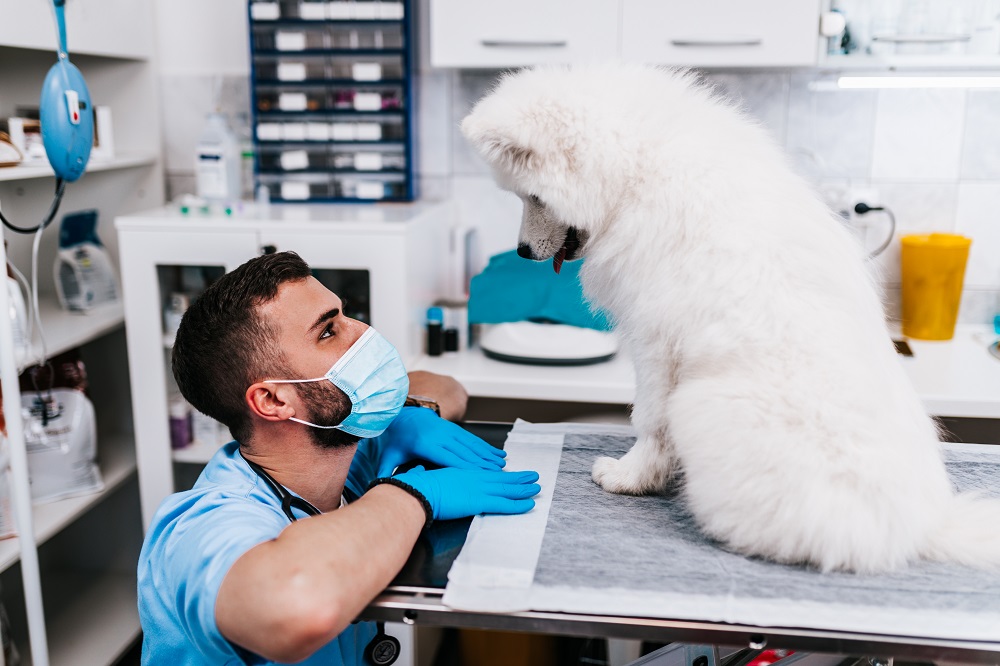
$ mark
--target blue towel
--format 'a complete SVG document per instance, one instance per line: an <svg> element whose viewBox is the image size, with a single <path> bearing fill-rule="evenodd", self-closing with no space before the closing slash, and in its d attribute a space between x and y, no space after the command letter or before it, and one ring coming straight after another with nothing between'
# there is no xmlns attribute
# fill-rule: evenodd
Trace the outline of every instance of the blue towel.
<svg viewBox="0 0 1000 666"><path fill-rule="evenodd" d="M470 323L485 323L489 324L520 321L530 321L565 324L605 331L613 329L609 319L600 311L592 311L584 297L579 279L579 271L583 261L565 262L559 275L554 272L551 261L535 262L521 258L512 250L491 257L485 270L471 279L468 313Z"/></svg>

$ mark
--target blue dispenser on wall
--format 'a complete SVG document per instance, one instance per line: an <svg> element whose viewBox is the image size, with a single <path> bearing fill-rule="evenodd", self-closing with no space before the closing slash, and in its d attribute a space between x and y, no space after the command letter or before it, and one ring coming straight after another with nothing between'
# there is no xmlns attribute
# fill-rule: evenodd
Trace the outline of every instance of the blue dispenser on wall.
<svg viewBox="0 0 1000 666"><path fill-rule="evenodd" d="M49 71L43 84L40 102L40 120L42 139L48 160L57 176L67 182L74 182L83 175L93 145L94 117L89 91L80 70L70 62L67 47L65 19L65 0L54 0L55 19L58 31L58 61Z"/></svg>

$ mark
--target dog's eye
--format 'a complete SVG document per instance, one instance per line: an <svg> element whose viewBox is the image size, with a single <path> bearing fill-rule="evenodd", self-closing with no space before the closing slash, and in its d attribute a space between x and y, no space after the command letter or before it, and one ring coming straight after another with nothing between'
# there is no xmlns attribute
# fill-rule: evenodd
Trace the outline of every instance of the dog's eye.
<svg viewBox="0 0 1000 666"><path fill-rule="evenodd" d="M534 205L540 207L544 206L541 200L538 196L534 195L529 195L528 200Z"/></svg>

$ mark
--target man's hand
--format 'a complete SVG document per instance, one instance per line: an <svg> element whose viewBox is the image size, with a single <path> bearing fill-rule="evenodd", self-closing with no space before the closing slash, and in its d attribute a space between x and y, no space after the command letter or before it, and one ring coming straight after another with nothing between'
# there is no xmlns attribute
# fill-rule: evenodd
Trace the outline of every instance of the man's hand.
<svg viewBox="0 0 1000 666"><path fill-rule="evenodd" d="M448 520L486 513L497 514L520 514L531 510L536 503L531 498L542 490L537 482L539 475L533 471L510 472L462 469L443 469L427 470L420 466L392 478L413 488L425 498L431 507L434 519Z"/></svg>
<svg viewBox="0 0 1000 666"><path fill-rule="evenodd" d="M397 466L413 460L422 460L444 467L498 471L504 467L506 453L466 431L457 425L437 416L432 410L419 407L404 407L383 436L385 444L378 466L378 477L389 476Z"/></svg>
<svg viewBox="0 0 1000 666"><path fill-rule="evenodd" d="M410 385L409 391L411 395L416 395L430 398L437 402L441 410L441 417L451 421L458 421L462 419L466 410L468 399L467 393L462 385L452 377L424 371L413 371L408 374Z"/></svg>

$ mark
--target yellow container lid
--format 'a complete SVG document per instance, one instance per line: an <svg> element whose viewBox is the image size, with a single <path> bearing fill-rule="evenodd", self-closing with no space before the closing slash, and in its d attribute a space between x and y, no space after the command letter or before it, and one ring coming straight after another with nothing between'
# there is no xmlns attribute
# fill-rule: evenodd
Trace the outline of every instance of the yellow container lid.
<svg viewBox="0 0 1000 666"><path fill-rule="evenodd" d="M967 248L971 245L972 239L958 234L936 233L929 234L916 234L903 236L899 239L903 245L913 247L929 247L952 248L956 249L963 248Z"/></svg>

